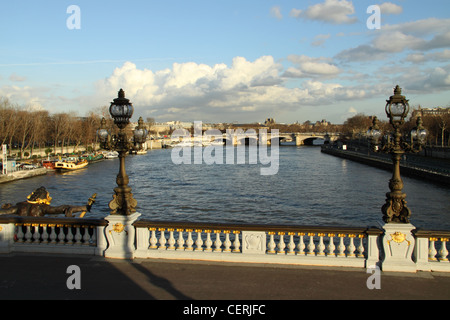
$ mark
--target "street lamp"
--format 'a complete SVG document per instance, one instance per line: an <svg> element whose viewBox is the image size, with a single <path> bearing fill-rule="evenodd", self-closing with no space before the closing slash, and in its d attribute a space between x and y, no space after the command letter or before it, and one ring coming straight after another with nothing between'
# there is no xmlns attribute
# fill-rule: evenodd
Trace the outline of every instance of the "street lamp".
<svg viewBox="0 0 450 320"><path fill-rule="evenodd" d="M378 119L374 117L373 122L373 126L369 129L368 133L371 138L371 143L374 151L390 153L392 157L393 165L393 174L390 180L389 185L391 192L386 193L386 202L382 207L383 221L387 223L393 222L400 223L410 223L409 219L411 214L410 210L406 205L406 194L402 192L403 186L403 182L400 175L400 161L405 152L419 152L425 143L427 134L426 130L422 126L422 121L420 117L417 120L417 127L412 130L410 134L410 143L403 137L400 128L404 123L409 110L408 100L401 93L401 88L397 85L394 90L394 94L387 102L385 108L386 113L394 130L393 134L380 142L380 138L382 134L378 126Z"/></svg>
<svg viewBox="0 0 450 320"><path fill-rule="evenodd" d="M130 151L138 149L129 140L125 130L133 113L133 107L129 100L125 98L125 92L121 88L118 94L118 98L114 99L110 106L109 110L112 117L119 130L118 135L111 135L108 131L106 125L106 120L102 118L100 127L97 133L103 149L118 151L120 162L119 172L116 179L117 186L114 190L113 200L110 201L109 206L112 215L120 215L127 216L136 212L137 201L132 196L131 189L128 185L129 179L125 169L125 158ZM141 122L138 130L134 130L134 141L140 144L145 142L147 135L147 131L143 125L142 117Z"/></svg>
<svg viewBox="0 0 450 320"><path fill-rule="evenodd" d="M147 134L148 136L148 131L146 128L142 117L140 117L138 121L138 126L135 128L134 133L134 139L135 147L138 149L142 149L142 144L146 142Z"/></svg>

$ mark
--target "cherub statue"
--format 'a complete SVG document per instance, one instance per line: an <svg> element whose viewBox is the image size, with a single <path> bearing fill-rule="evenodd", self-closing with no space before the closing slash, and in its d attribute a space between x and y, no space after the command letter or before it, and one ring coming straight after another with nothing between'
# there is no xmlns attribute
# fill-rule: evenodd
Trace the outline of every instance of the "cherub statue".
<svg viewBox="0 0 450 320"><path fill-rule="evenodd" d="M87 206L79 206L63 205L55 207L50 206L51 198L48 191L44 187L40 187L28 196L26 201L20 202L14 206L10 204L4 204L0 210L0 215L6 215L10 214L22 216L42 217L46 215L63 214L67 217L73 217L73 213L78 212L83 212L79 217L83 217L86 212L90 212L91 207L95 201L97 194L95 193L89 198Z"/></svg>

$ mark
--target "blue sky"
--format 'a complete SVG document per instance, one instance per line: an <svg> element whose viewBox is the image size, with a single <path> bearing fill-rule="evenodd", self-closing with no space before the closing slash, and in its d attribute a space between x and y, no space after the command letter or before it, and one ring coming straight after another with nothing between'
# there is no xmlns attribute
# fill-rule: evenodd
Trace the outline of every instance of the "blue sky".
<svg viewBox="0 0 450 320"><path fill-rule="evenodd" d="M260 122L269 117L287 123L323 120L339 123L358 113L384 117L384 105L395 85L400 84L412 107L450 106L450 4L447 0L413 1L403 0L377 1L369 0L247 1L135 1L80 1L30 1L18 0L3 3L0 18L0 96L8 97L12 102L32 108L43 108L53 113L75 111L81 116L110 103L122 87L135 107L135 117L154 117L157 121ZM369 29L366 22L373 12L367 13L367 7L377 4L381 10L380 29ZM74 16L66 8L75 4L80 10L80 29L68 29L66 22Z"/></svg>

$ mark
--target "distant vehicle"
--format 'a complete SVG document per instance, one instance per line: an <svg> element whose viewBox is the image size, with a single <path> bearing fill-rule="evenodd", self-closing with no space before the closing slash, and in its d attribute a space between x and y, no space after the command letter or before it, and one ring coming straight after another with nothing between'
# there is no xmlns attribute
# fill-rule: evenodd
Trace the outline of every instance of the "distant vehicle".
<svg viewBox="0 0 450 320"><path fill-rule="evenodd" d="M19 165L19 168L22 169L30 170L32 169L36 169L36 166L32 164L29 164L26 163Z"/></svg>

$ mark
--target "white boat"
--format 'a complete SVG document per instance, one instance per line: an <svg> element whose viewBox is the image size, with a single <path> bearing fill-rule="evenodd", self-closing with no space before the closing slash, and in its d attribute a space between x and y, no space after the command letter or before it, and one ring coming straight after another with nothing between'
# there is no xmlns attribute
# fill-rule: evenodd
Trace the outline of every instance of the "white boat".
<svg viewBox="0 0 450 320"><path fill-rule="evenodd" d="M211 140L210 145L215 146L223 146L224 144L224 142L220 140L214 140L216 141L212 141Z"/></svg>
<svg viewBox="0 0 450 320"><path fill-rule="evenodd" d="M105 155L105 158L108 159L110 159L117 158L119 154L118 153L117 151L109 151L111 152L107 152Z"/></svg>
<svg viewBox="0 0 450 320"><path fill-rule="evenodd" d="M180 142L176 144L172 145L175 147L193 147L194 145L194 143L189 141L183 141L181 142Z"/></svg>

